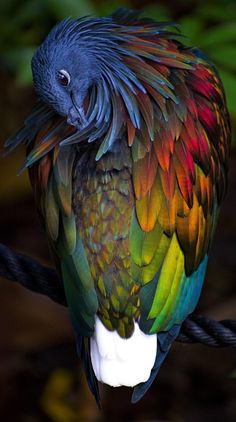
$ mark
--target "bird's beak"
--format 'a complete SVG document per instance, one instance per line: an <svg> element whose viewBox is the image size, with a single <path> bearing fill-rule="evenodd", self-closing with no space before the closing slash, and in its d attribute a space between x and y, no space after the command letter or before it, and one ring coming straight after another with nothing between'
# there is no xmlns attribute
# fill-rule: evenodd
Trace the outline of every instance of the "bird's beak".
<svg viewBox="0 0 236 422"><path fill-rule="evenodd" d="M76 128L81 130L82 129L87 126L88 122L85 115L83 103L82 98L79 102L79 105L75 98L72 92L71 97L71 98L73 106L70 108L69 113L67 117L67 122L68 124L76 127Z"/></svg>

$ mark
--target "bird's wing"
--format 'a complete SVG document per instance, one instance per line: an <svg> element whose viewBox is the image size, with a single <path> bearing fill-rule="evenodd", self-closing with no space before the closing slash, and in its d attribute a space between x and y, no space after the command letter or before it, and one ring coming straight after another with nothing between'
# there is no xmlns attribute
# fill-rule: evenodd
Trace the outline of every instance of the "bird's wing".
<svg viewBox="0 0 236 422"><path fill-rule="evenodd" d="M73 135L77 130L73 127L67 125L65 118L59 116L46 106L39 102L26 120L22 129L7 141L6 146L8 152L21 143L27 144L27 156L23 169L28 167L30 177L35 194L36 201L41 215L56 262L57 267L63 277L66 296L70 305L72 321L75 327L80 327L80 334L88 336L92 334L94 325L94 317L98 304L93 282L90 273L87 260L81 239L76 229L75 218L72 203L72 171L77 150L70 145L60 148L60 142ZM73 283L67 283L68 279L73 280Z"/></svg>
<svg viewBox="0 0 236 422"><path fill-rule="evenodd" d="M35 195L36 203L44 225L57 267L62 277L71 316L72 323L75 331L77 349L83 363L89 386L99 405L100 401L97 381L92 368L87 337L93 333L94 325L94 319L97 308L97 298L84 249L75 225L75 217L72 205L72 170L75 157L76 149L70 146L60 149L59 145L61 141L75 133L75 128L67 125L65 120L39 102L26 120L22 129L7 141L6 147L9 152L20 143L26 144L28 148L26 161L23 168L28 167L31 181Z"/></svg>
<svg viewBox="0 0 236 422"><path fill-rule="evenodd" d="M43 157L32 166L31 163L36 158L37 154L42 154L42 148L44 148L43 135L40 131L36 137L34 148L28 155L29 164L29 172L36 195L36 201L39 206L39 210L42 215L45 227L51 247L54 252L57 266L63 278L65 291L70 306L72 322L75 327L80 327L80 334L88 336L92 334L94 325L94 318L98 305L94 285L89 269L82 241L76 228L75 217L72 204L72 171L76 153L76 149L70 146L59 148L60 141L73 132L73 128L69 128L64 122L64 126L60 128L56 134L55 144L51 152ZM47 136L51 145L53 142L53 130L60 127L59 119L56 117L48 123L52 128L46 128ZM39 140L39 144L37 147L37 140Z"/></svg>
<svg viewBox="0 0 236 422"><path fill-rule="evenodd" d="M148 95L140 92L137 97L142 118L142 128L138 135L130 121L128 123L128 141L131 146L133 162L133 182L136 201L133 213L130 234L130 243L132 259L132 277L143 286L140 291L141 311L140 326L144 332L153 333L169 330L173 325L181 323L195 307L199 297L205 273L209 249L214 232L220 204L226 190L226 172L229 149L230 133L229 123L222 86L218 76L212 66L206 62L197 64L193 72L168 72L168 81L173 83L175 99L165 101L148 83L149 69L141 64L140 71L146 72L147 78L145 85ZM132 59L128 59L132 68Z"/></svg>

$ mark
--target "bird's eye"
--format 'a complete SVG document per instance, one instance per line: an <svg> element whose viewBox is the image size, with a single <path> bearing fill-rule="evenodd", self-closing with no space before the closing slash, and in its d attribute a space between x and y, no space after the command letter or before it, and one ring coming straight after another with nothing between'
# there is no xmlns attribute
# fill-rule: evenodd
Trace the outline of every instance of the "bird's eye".
<svg viewBox="0 0 236 422"><path fill-rule="evenodd" d="M64 86L68 86L70 83L70 79L71 81L70 74L65 70L63 69L59 71L57 77L58 75L58 80L61 85Z"/></svg>

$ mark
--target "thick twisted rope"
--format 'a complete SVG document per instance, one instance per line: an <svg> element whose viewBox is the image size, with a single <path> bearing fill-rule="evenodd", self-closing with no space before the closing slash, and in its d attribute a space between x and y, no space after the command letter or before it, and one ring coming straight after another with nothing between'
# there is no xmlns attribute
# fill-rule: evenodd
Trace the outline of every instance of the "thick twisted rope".
<svg viewBox="0 0 236 422"><path fill-rule="evenodd" d="M0 276L12 281L16 281L25 287L35 292L46 295L54 301L62 305L67 306L62 280L54 269L42 265L33 259L27 256L21 254L17 254L6 246L0 243ZM183 324L179 335L177 341L188 343L201 343L209 346L218 347L223 347L227 346L236 347L236 321L232 320L215 321L199 315L191 315Z"/></svg>

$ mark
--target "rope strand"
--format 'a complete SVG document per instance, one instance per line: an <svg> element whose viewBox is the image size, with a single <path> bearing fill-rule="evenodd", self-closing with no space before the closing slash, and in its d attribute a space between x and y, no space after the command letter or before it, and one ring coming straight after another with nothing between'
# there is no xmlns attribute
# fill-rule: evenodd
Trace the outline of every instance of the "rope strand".
<svg viewBox="0 0 236 422"><path fill-rule="evenodd" d="M62 305L67 306L62 280L54 269L42 265L32 258L24 255L15 253L5 245L0 243L0 276L9 280L14 281L33 291L47 296L54 301ZM181 331L176 341L187 343L200 343L214 347L236 347L236 321L232 320L215 321L200 315L191 315L186 319L182 325Z"/></svg>

